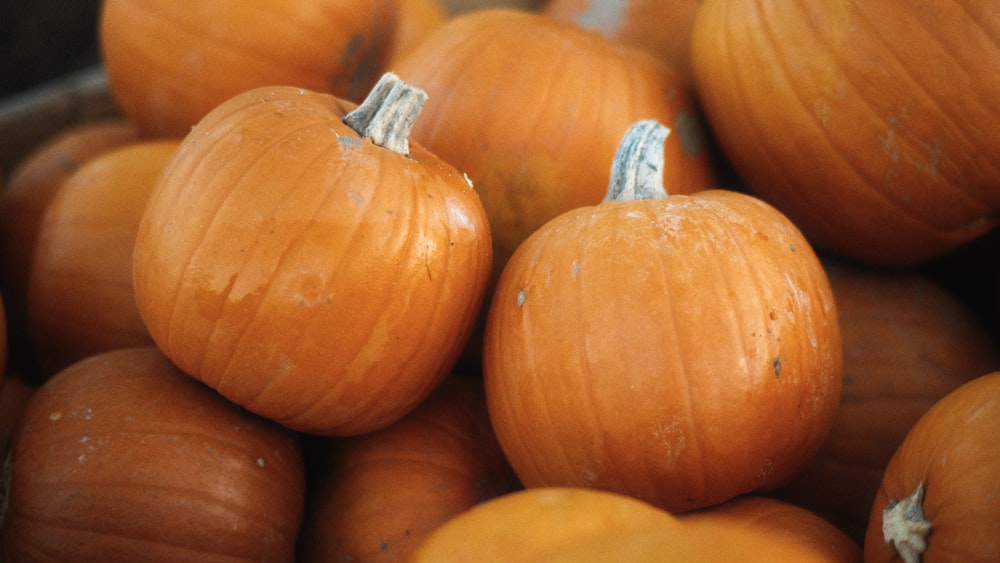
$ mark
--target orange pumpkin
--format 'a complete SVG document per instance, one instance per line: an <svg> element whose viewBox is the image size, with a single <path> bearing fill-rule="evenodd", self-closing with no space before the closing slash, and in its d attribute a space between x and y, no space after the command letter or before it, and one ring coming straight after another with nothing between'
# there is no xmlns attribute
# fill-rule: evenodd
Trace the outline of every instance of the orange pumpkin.
<svg viewBox="0 0 1000 563"><path fill-rule="evenodd" d="M38 233L46 207L61 183L88 160L106 151L138 140L138 135L134 127L123 119L110 119L81 124L69 128L49 139L29 153L11 173L0 200L0 287L7 310L12 365L33 377L37 369L28 353L27 326L25 308L29 275Z"/></svg>
<svg viewBox="0 0 1000 563"><path fill-rule="evenodd" d="M390 69L394 67L395 61L404 56L411 50L431 32L436 29L448 19L449 14L439 0L399 0L397 28L393 41L386 67Z"/></svg>
<svg viewBox="0 0 1000 563"><path fill-rule="evenodd" d="M645 49L676 69L686 83L693 86L690 65L690 38L693 25L701 0L549 0L541 6L541 12L548 16L573 23L584 28L593 30L618 41Z"/></svg>
<svg viewBox="0 0 1000 563"><path fill-rule="evenodd" d="M276 2L265 0L215 0L211 2L180 3L168 0L103 0L99 25L101 54L111 92L123 112L146 134L181 136L214 107L236 94L259 86L286 85L327 92L359 102L383 72L396 26L397 0L304 0Z"/></svg>
<svg viewBox="0 0 1000 563"><path fill-rule="evenodd" d="M173 562L292 561L295 538L300 524L304 493L304 473L301 446L292 432L245 412L179 371L155 347L118 350L90 357L61 371L38 388L25 410L12 447L7 510L0 534L0 557L5 561L116 561Z"/></svg>
<svg viewBox="0 0 1000 563"><path fill-rule="evenodd" d="M481 379L455 376L449 378L422 404L405 418L382 430L356 437L326 439L318 444L317 462L310 473L308 485L309 497L298 562L358 561L405 561L416 546L435 529L453 517L479 503L516 489L517 482L497 443L487 416Z"/></svg>
<svg viewBox="0 0 1000 563"><path fill-rule="evenodd" d="M722 190L706 190L693 195L664 195L662 183L662 128L640 122L623 141L606 202L570 211L548 222L520 246L501 275L488 315L484 344L484 376L490 414L500 443L524 486L581 486L626 493L675 512L716 504L751 490L773 488L791 479L816 452L832 424L841 391L841 343L833 296L823 268L807 242L790 221L770 206L748 195Z"/></svg>
<svg viewBox="0 0 1000 563"><path fill-rule="evenodd" d="M759 562L792 561L804 563L846 563L860 561L860 550L832 526L804 510L792 506L774 507L777 501L758 503L753 501L731 508L716 507L696 516L675 516L632 497L587 489L563 488L536 488L505 495L476 506L443 525L418 547L412 559L415 563L441 563L459 561L502 561L535 562L626 561L635 563L673 561L714 563L720 561Z"/></svg>
<svg viewBox="0 0 1000 563"><path fill-rule="evenodd" d="M877 2L808 0L792 6L782 1L733 2L728 0L705 0L698 12L692 34L692 65L699 99L719 145L750 189L791 218L816 247L857 260L882 265L917 265L947 253L995 228L1000 204L1000 110L995 102L1000 96L1000 10L987 3L965 1Z"/></svg>
<svg viewBox="0 0 1000 563"><path fill-rule="evenodd" d="M304 432L333 435L360 434L390 425L418 405L447 376L464 346L483 300L492 262L489 227L479 197L460 173L417 143L408 143L406 126L415 119L423 93L387 76L360 107L333 96L289 87L255 88L216 107L187 137L157 184L141 223L135 250L134 279L137 304L154 340L179 367L247 409Z"/></svg>
<svg viewBox="0 0 1000 563"><path fill-rule="evenodd" d="M864 547L865 561L873 563L895 561L932 563L938 561L991 562L1000 560L1000 536L997 532L1000 521L1000 464L997 457L996 437L1000 422L1000 372L992 372L964 384L935 403L913 426L889 462L871 510Z"/></svg>
<svg viewBox="0 0 1000 563"><path fill-rule="evenodd" d="M413 138L470 176L488 212L495 245L496 274L522 240L548 220L568 209L598 203L607 191L611 161L624 132L638 119L655 119L675 130L665 145L665 182L674 193L687 193L713 185L710 162L697 112L684 85L670 68L641 49L621 46L598 34L536 13L494 8L455 15L396 63L394 71L410 83L428 92L429 98L421 119L414 127Z"/></svg>
<svg viewBox="0 0 1000 563"><path fill-rule="evenodd" d="M923 275L911 272L881 271L827 259L825 266L837 305L844 352L843 396L831 431L819 453L795 480L776 492L782 499L804 506L841 527L860 543L864 539L868 515L887 463L917 419L938 400L962 384L978 376L1000 368L1000 356L986 327L960 300Z"/></svg>
<svg viewBox="0 0 1000 563"><path fill-rule="evenodd" d="M29 280L26 310L31 351L43 375L50 375L76 361L96 353L123 347L148 345L153 343L139 314L132 285L132 258L138 226L157 178L178 147L179 140L137 141L108 151L88 161L62 183L49 202L39 232Z"/></svg>

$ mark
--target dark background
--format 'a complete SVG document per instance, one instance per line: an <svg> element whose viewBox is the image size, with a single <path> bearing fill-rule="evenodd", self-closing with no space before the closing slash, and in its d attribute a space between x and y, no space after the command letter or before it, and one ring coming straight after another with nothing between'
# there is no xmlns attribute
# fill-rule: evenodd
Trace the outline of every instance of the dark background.
<svg viewBox="0 0 1000 563"><path fill-rule="evenodd" d="M0 0L0 84L0 98L5 97L98 62L97 25L100 0Z"/></svg>

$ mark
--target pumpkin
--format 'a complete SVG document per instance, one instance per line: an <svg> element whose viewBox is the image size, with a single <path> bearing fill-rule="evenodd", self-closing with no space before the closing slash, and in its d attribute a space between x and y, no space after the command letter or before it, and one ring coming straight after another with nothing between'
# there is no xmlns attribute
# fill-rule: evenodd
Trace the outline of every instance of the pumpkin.
<svg viewBox="0 0 1000 563"><path fill-rule="evenodd" d="M439 0L399 0L397 29L393 41L386 67L393 68L395 61L405 55L432 31L444 23L450 15Z"/></svg>
<svg viewBox="0 0 1000 563"><path fill-rule="evenodd" d="M229 0L180 4L169 0L103 0L99 24L100 51L110 90L122 111L145 134L182 136L212 108L238 93L260 86L287 85L327 92L359 102L383 72L396 25L397 0L301 0L276 3L265 0Z"/></svg>
<svg viewBox="0 0 1000 563"><path fill-rule="evenodd" d="M717 533L721 535L737 530L743 530L762 537L768 537L776 543L791 541L804 547L811 547L818 555L822 554L832 561L862 561L862 553L860 545L827 520L801 506L771 498L754 495L747 495L735 498L720 505L678 515L679 520L687 525L704 529L706 534Z"/></svg>
<svg viewBox="0 0 1000 563"><path fill-rule="evenodd" d="M913 266L944 255L994 229L1000 204L1000 139L1000 110L994 100L1000 99L1000 12L987 4L967 1L889 2L835 2L807 0L790 9L786 2L706 0L699 9L692 33L692 67L699 98L715 139L749 189L785 213L818 249L875 265Z"/></svg>
<svg viewBox="0 0 1000 563"><path fill-rule="evenodd" d="M325 438L316 446L316 461L309 472L307 511L300 542L299 561L405 561L416 546L435 529L453 517L479 503L514 490L517 482L496 441L487 415L481 380L472 377L452 376L445 380L428 399L406 417L382 430L349 438Z"/></svg>
<svg viewBox="0 0 1000 563"><path fill-rule="evenodd" d="M1000 424L1000 372L991 372L964 384L935 403L913 426L890 460L872 506L864 546L865 562L895 561L932 563L938 561L985 562L1000 560L1000 536L996 533L1000 519L1000 464L997 460L996 434Z"/></svg>
<svg viewBox="0 0 1000 563"><path fill-rule="evenodd" d="M688 85L692 85L690 62L690 43L691 31L701 0L549 0L541 6L541 12L548 16L573 23L584 28L593 30L618 41L645 49L676 69Z"/></svg>
<svg viewBox="0 0 1000 563"><path fill-rule="evenodd" d="M913 424L935 402L965 382L1000 367L1000 356L986 327L963 302L923 274L906 271L884 271L829 259L823 261L836 300L844 351L843 394L833 426L824 445L806 469L776 493L782 499L807 507L845 530L859 543L864 539L868 515L887 464Z"/></svg>
<svg viewBox="0 0 1000 563"><path fill-rule="evenodd" d="M411 560L417 563L431 563L459 561L578 562L628 561L637 563L666 561L711 562L723 561L764 562L782 561L842 563L860 561L859 549L844 538L840 532L804 510L788 507L781 510L752 509L739 515L740 508L712 517L715 508L695 519L674 515L629 496L589 489L545 487L515 492L485 502L454 518L439 528L418 547ZM799 519L796 523L786 513Z"/></svg>
<svg viewBox="0 0 1000 563"><path fill-rule="evenodd" d="M295 537L300 524L304 493L304 472L301 445L294 433L242 410L178 370L154 347L122 349L95 355L67 367L38 388L24 412L12 447L8 507L0 534L0 556L6 561L228 561L292 561Z"/></svg>
<svg viewBox="0 0 1000 563"><path fill-rule="evenodd" d="M157 178L178 147L179 140L159 140L130 143L97 156L85 163L61 184L47 206L40 228L28 283L26 311L31 350L43 376L48 376L76 361L99 352L153 343L139 314L132 286L132 256L139 223Z"/></svg>
<svg viewBox="0 0 1000 563"><path fill-rule="evenodd" d="M619 45L597 33L535 13L494 7L455 15L395 64L394 72L430 95L420 121L414 126L413 138L470 176L489 216L493 237L496 275L522 240L548 220L569 209L600 202L608 186L610 165L623 134L635 120L656 119L675 130L665 145L665 181L675 193L687 193L713 185L711 165L698 114L683 83L671 69L643 50Z"/></svg>
<svg viewBox="0 0 1000 563"><path fill-rule="evenodd" d="M134 281L137 305L153 339L181 369L251 411L303 432L328 435L362 434L385 427L415 408L449 373L464 346L484 299L492 259L489 226L479 197L459 171L418 144L407 142L407 132L425 95L389 73L360 107L328 94L288 87L268 87L245 92L216 107L186 138L155 187L141 223L135 246Z"/></svg>
<svg viewBox="0 0 1000 563"><path fill-rule="evenodd" d="M138 134L132 125L121 119L106 119L72 126L48 139L25 156L11 173L0 198L0 291L3 295L7 311L12 365L32 377L38 370L28 352L27 327L25 307L31 263L45 209L60 184L86 161L106 151L138 140Z"/></svg>
<svg viewBox="0 0 1000 563"><path fill-rule="evenodd" d="M524 486L588 486L631 495L675 513L710 506L752 490L775 488L792 478L816 452L831 427L841 393L841 341L832 292L819 259L794 225L771 206L749 195L725 190L705 190L692 195L665 195L662 180L662 139L668 132L661 124L640 121L623 139L606 201L564 213L537 230L518 248L500 277L486 320L483 369L488 408L499 441Z"/></svg>

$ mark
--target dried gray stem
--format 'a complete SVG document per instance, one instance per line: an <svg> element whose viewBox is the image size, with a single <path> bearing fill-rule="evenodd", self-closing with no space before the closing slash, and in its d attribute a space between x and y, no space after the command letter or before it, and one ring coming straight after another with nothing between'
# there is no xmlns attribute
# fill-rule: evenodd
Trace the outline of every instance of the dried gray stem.
<svg viewBox="0 0 1000 563"><path fill-rule="evenodd" d="M409 156L409 136L414 125L427 98L427 93L405 82L393 73L385 73L362 103L343 118L343 122L352 128L362 137L369 138L377 145L406 156Z"/></svg>
<svg viewBox="0 0 1000 563"><path fill-rule="evenodd" d="M621 201L655 199L662 199L668 196L663 183L664 155L664 143L672 130L654 120L643 120L635 123L629 128L620 143L612 164L610 185L604 201Z"/></svg>

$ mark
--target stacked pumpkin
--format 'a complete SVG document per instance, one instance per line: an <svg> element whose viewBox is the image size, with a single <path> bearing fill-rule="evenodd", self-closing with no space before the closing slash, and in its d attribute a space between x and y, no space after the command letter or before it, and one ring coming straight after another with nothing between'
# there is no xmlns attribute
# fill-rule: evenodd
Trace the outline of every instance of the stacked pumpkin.
<svg viewBox="0 0 1000 563"><path fill-rule="evenodd" d="M967 70L965 89L942 83L936 65L909 66L888 21L945 21L925 50L959 55L962 29L988 54L973 61L983 69L1000 67L993 14L977 19L942 2L922 12L897 1L881 7L808 3L789 11L764 2L685 1L547 2L537 13L488 7L454 15L434 1L215 2L196 7L157 0L105 0L100 27L109 86L122 112L122 123L70 131L35 152L4 189L3 294L11 296L12 359L38 383L12 432L0 548L4 560L457 560L489 558L520 561L722 559L851 561L875 557L997 559L997 468L987 441L1000 423L995 371L1000 365L988 326L920 269L990 230L997 144L983 131L1000 88L987 70ZM670 33L647 26L658 17L670 22ZM924 85L916 95L903 79Z"/></svg>

